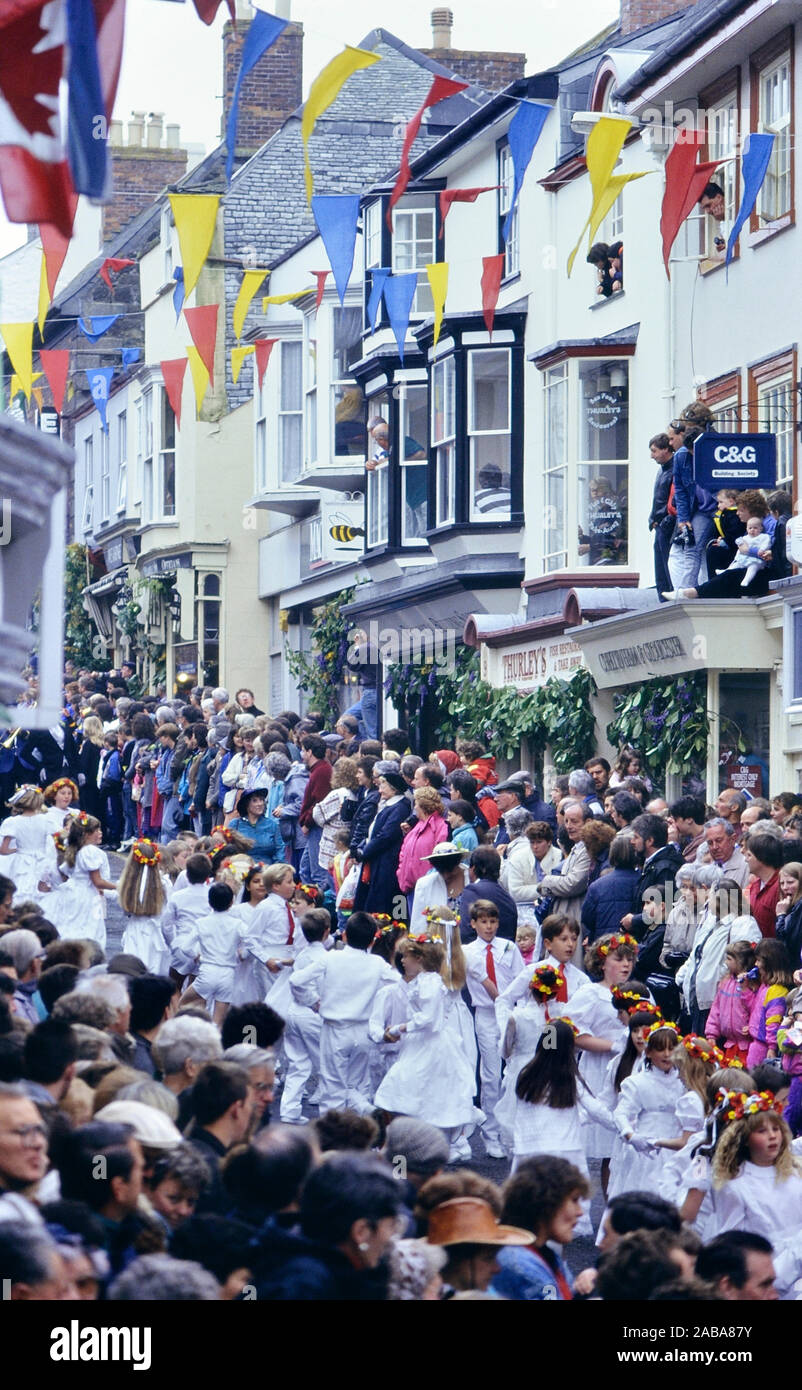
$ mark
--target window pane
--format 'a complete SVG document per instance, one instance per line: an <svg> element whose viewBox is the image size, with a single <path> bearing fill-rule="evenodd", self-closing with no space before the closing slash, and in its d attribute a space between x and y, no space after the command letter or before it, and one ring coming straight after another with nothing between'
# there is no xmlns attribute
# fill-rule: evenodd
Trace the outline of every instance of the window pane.
<svg viewBox="0 0 802 1390"><path fill-rule="evenodd" d="M777 440L777 487L792 488L793 478L794 436L794 393L790 377L760 387L758 394L758 428L760 432L775 433Z"/></svg>
<svg viewBox="0 0 802 1390"><path fill-rule="evenodd" d="M426 437L428 402L428 388L424 385L409 385L402 389L400 400L400 436L403 442L402 543L409 543L417 541L424 537L427 526L428 459L426 445Z"/></svg>
<svg viewBox="0 0 802 1390"><path fill-rule="evenodd" d="M510 442L509 435L473 437L471 441L471 473L473 497L472 519L485 519L495 521L509 520L511 511L510 472Z"/></svg>
<svg viewBox="0 0 802 1390"><path fill-rule="evenodd" d="M171 452L164 452L162 456L162 516L171 517L175 515L175 455Z"/></svg>
<svg viewBox="0 0 802 1390"><path fill-rule="evenodd" d="M175 449L175 416L166 393L162 391L162 430L161 445L163 449Z"/></svg>
<svg viewBox="0 0 802 1390"><path fill-rule="evenodd" d="M580 409L578 457L589 460L628 459L628 365L625 361L616 363L591 361L580 363L579 370Z"/></svg>
<svg viewBox="0 0 802 1390"><path fill-rule="evenodd" d="M509 353L506 349L473 351L469 355L470 404L469 429L472 433L507 431L509 427Z"/></svg>
<svg viewBox="0 0 802 1390"><path fill-rule="evenodd" d="M547 370L544 377L545 401L545 462L546 468L544 498L545 515L544 568L549 571L559 568L567 562L566 547L566 498L567 452L566 416L568 384L566 365Z"/></svg>
<svg viewBox="0 0 802 1390"><path fill-rule="evenodd" d="M449 524L455 520L455 451L453 443L441 447L437 450L436 461L437 491L437 525Z"/></svg>
<svg viewBox="0 0 802 1390"><path fill-rule="evenodd" d="M607 465L602 474L584 465L578 466L579 535L578 553L581 564L600 565L624 564L627 558L627 467L619 465Z"/></svg>
<svg viewBox="0 0 802 1390"><path fill-rule="evenodd" d="M790 211L791 201L790 170L790 58L785 56L761 75L760 94L761 107L760 120L762 129L775 135L771 158L760 196L761 215L768 222Z"/></svg>
<svg viewBox="0 0 802 1390"><path fill-rule="evenodd" d="M388 536L388 476L391 444L390 419L391 402L388 395L380 394L370 398L367 410L368 419L367 458L366 463L367 479L368 547L386 543Z"/></svg>
<svg viewBox="0 0 802 1390"><path fill-rule="evenodd" d="M455 428L454 374L455 372L454 357L448 357L435 364L432 376L433 387L432 410L432 442L436 443L454 436Z"/></svg>
<svg viewBox="0 0 802 1390"><path fill-rule="evenodd" d="M395 211L393 219L392 269L396 274L418 270L418 285L411 312L417 316L433 312L433 298L424 266L435 261L435 213L433 207Z"/></svg>
<svg viewBox="0 0 802 1390"><path fill-rule="evenodd" d="M280 411L300 411L302 407L302 364L303 344L299 342L281 342L280 402Z"/></svg>
<svg viewBox="0 0 802 1390"><path fill-rule="evenodd" d="M566 538L565 533L565 495L566 479L565 470L559 469L546 474L546 534L545 553L547 570L555 569L566 563L567 557L565 551Z"/></svg>
<svg viewBox="0 0 802 1390"><path fill-rule="evenodd" d="M381 264L381 243L382 205L380 200L368 206L365 211L365 263L367 269Z"/></svg>
<svg viewBox="0 0 802 1390"><path fill-rule="evenodd" d="M333 366L332 379L338 381L350 379L352 366L361 357L361 312L360 307L335 307L333 311Z"/></svg>
<svg viewBox="0 0 802 1390"><path fill-rule="evenodd" d="M302 418L300 413L296 414L285 414L279 419L280 478L283 483L292 483L300 475L302 459Z"/></svg>

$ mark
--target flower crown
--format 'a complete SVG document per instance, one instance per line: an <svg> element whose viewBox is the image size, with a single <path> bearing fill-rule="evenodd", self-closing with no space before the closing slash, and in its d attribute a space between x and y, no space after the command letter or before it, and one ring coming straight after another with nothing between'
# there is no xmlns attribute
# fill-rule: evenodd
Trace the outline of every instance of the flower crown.
<svg viewBox="0 0 802 1390"><path fill-rule="evenodd" d="M162 857L161 852L157 845L151 840L147 838L142 838L134 842L132 846L131 852L136 862L145 865L154 865L160 862ZM145 853L145 846L152 853Z"/></svg>
<svg viewBox="0 0 802 1390"><path fill-rule="evenodd" d="M772 1093L768 1091L748 1093L742 1092L719 1092L723 1102L728 1102L729 1106L725 1111L725 1117L729 1120L739 1120L751 1115L761 1113L776 1113L781 1115L783 1110L783 1103L777 1101Z"/></svg>
<svg viewBox="0 0 802 1390"><path fill-rule="evenodd" d="M54 794L64 787L69 787L76 796L78 793L78 789L75 783L71 778L63 777L56 780L48 786L45 790Z"/></svg>
<svg viewBox="0 0 802 1390"><path fill-rule="evenodd" d="M704 1049L697 1038L690 1034L682 1038L682 1045L689 1056L701 1059L706 1062L715 1062L719 1068L725 1065L725 1059L723 1051L714 1044L708 1044L708 1048Z"/></svg>
<svg viewBox="0 0 802 1390"><path fill-rule="evenodd" d="M443 938L439 936L431 936L426 933L421 933L415 936L409 935L409 941L419 945L434 943L443 944Z"/></svg>
<svg viewBox="0 0 802 1390"><path fill-rule="evenodd" d="M560 1017L553 1021L567 1024L572 1030L575 1038L579 1036L580 1030L571 1018L566 1015L560 1015Z"/></svg>
<svg viewBox="0 0 802 1390"><path fill-rule="evenodd" d="M604 943L599 946L599 951L603 958L606 958L610 952L624 946L632 948L637 952L638 948L638 943L634 937L624 931L623 933L616 933L611 936L609 942Z"/></svg>
<svg viewBox="0 0 802 1390"><path fill-rule="evenodd" d="M654 1026L659 1023L663 1024L663 1017L661 1009L657 1005L652 1003L649 1000L645 999L638 1005L632 1005L627 1007L627 1013L630 1019L638 1015L646 1015L654 1018L654 1024L649 1026Z"/></svg>
<svg viewBox="0 0 802 1390"><path fill-rule="evenodd" d="M435 907L428 907L423 910L422 916L429 925L434 924L446 927L451 927L459 925L460 919L458 915L452 918L444 918L440 915L442 909Z"/></svg>
<svg viewBox="0 0 802 1390"><path fill-rule="evenodd" d="M674 1033L678 1041L682 1039L682 1035L679 1029L675 1023L660 1018L660 1019L650 1026L647 1032L646 1037L647 1044L652 1035L659 1031L670 1031Z"/></svg>
<svg viewBox="0 0 802 1390"><path fill-rule="evenodd" d="M625 990L615 986L611 993L613 1007L618 1011L623 1009L631 1015L637 1012L651 1012L660 1015L661 1011L647 997L643 996L632 990Z"/></svg>
<svg viewBox="0 0 802 1390"><path fill-rule="evenodd" d="M85 827L89 824L90 817L84 810L80 810L74 814L74 820L81 825Z"/></svg>
<svg viewBox="0 0 802 1390"><path fill-rule="evenodd" d="M232 832L226 827L221 824L218 824L212 828L210 835L220 834L227 843L232 839Z"/></svg>
<svg viewBox="0 0 802 1390"><path fill-rule="evenodd" d="M301 893L312 899L313 902L317 900L320 895L320 890L316 885L312 884L300 883L296 885L296 892Z"/></svg>
<svg viewBox="0 0 802 1390"><path fill-rule="evenodd" d="M565 979L560 970L553 966L546 964L541 964L536 969L530 983L529 989L544 1001L551 999L565 986Z"/></svg>

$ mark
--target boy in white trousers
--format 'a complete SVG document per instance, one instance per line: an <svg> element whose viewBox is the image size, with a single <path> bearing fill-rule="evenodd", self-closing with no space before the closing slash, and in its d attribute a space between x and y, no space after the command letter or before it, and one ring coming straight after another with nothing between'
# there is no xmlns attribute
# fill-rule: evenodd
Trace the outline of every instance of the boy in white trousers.
<svg viewBox="0 0 802 1390"><path fill-rule="evenodd" d="M320 1075L320 1039L322 1020L315 1007L318 1003L328 955L327 944L330 934L330 914L324 909L311 909L301 919L301 930L307 944L298 955L289 983L292 998L282 1039L286 1058L286 1075L280 1106L280 1121L287 1123L303 1122L302 1105L305 1086L312 1074Z"/></svg>
<svg viewBox="0 0 802 1390"><path fill-rule="evenodd" d="M320 1045L320 1112L348 1107L360 1113L369 1113L373 1107L369 1065L372 1045L368 1033L368 1023L376 992L382 980L395 982L397 974L388 963L368 953L376 934L377 924L373 916L361 911L350 914L345 929L345 948L341 951L332 951L328 954L320 987L320 1015L323 1020Z"/></svg>
<svg viewBox="0 0 802 1390"><path fill-rule="evenodd" d="M161 921L162 933L170 951L171 969L178 978L194 977L197 940L197 923L209 914L208 889L213 879L213 866L208 856L200 853L191 855L187 861L185 871L188 881L187 887L174 891L164 908Z"/></svg>
<svg viewBox="0 0 802 1390"><path fill-rule="evenodd" d="M486 1152L491 1158L505 1158L506 1153L502 1145L495 1110L501 1095L501 1060L500 1041L494 1001L524 969L523 957L514 942L497 937L499 922L498 909L491 901L479 899L470 904L470 923L478 938L464 947L468 986L474 1010L474 1023L480 1058L480 1105L486 1116L481 1132Z"/></svg>

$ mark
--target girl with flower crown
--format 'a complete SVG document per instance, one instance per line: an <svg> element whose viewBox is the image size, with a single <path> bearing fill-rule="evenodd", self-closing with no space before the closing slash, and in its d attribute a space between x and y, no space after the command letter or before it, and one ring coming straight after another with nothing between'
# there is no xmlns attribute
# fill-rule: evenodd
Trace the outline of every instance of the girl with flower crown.
<svg viewBox="0 0 802 1390"><path fill-rule="evenodd" d="M564 1016L548 1023L538 1041L534 1057L521 1070L514 1087L515 1105L512 1127L512 1173L525 1158L540 1154L557 1155L571 1162L587 1177L588 1173L584 1137L586 1124L591 1123L614 1133L615 1125L609 1109L592 1095L578 1071L575 1043L575 1025Z"/></svg>
<svg viewBox="0 0 802 1390"><path fill-rule="evenodd" d="M56 780L44 789L44 800L46 808L45 815L50 825L51 833L61 830L69 817L73 808L78 809L79 792L77 784L69 778L64 777Z"/></svg>
<svg viewBox="0 0 802 1390"><path fill-rule="evenodd" d="M534 970L527 968L527 994L512 1007L510 991L521 979L521 975L496 999L496 1014L501 1040L501 1054L505 1064L501 1095L495 1113L503 1146L512 1154L515 1119L517 1111L516 1085L521 1072L534 1057L542 1034L549 1021L550 1011L555 1009L559 1012L558 997L565 992L565 976L560 968L549 962L541 962Z"/></svg>
<svg viewBox="0 0 802 1390"><path fill-rule="evenodd" d="M167 975L170 967L170 952L162 933L161 918L166 902L166 896L160 873L161 853L157 845L148 839L134 840L118 885L118 896L125 919L121 948L124 953L134 955L144 963L149 973Z"/></svg>
<svg viewBox="0 0 802 1390"><path fill-rule="evenodd" d="M615 986L624 987L632 974L638 950L637 942L625 932L604 934L592 943L585 955L586 967L591 978L570 1000L570 1014L578 1029L577 1046L582 1052L579 1064L580 1073L593 1094L600 1095L611 1054L622 1052L627 1040L627 1029L610 1003ZM606 1191L612 1142L611 1132L599 1126L590 1125L586 1133L586 1150L588 1158L602 1158L601 1183Z"/></svg>
<svg viewBox="0 0 802 1390"><path fill-rule="evenodd" d="M674 1139L682 1134L677 1108L686 1089L677 1072L676 1057L679 1034L675 1025L658 1020L647 1032L643 1069L623 1080L614 1114L619 1131L627 1146L613 1166L611 1162L608 1198L626 1191L659 1189L663 1162L657 1141L661 1139Z"/></svg>
<svg viewBox="0 0 802 1390"><path fill-rule="evenodd" d="M729 1122L726 1115L731 1106L722 1104L722 1098L730 1091L755 1090L753 1079L739 1063L713 1071L706 1085L706 1103L707 1115L702 1129L690 1138L683 1149L668 1158L665 1170L665 1183L663 1194L677 1205L684 1221L691 1224L704 1241L708 1239L714 1210L712 1194L712 1160L718 1140Z"/></svg>
<svg viewBox="0 0 802 1390"><path fill-rule="evenodd" d="M48 870L53 867L54 851L49 820L43 813L43 796L41 791L32 786L22 786L7 802L13 813L0 823L0 867L5 876L11 878L15 884L14 903L31 900L40 901L43 894L48 891Z"/></svg>
<svg viewBox="0 0 802 1390"><path fill-rule="evenodd" d="M398 972L395 980L380 980L368 1021L368 1036L374 1045L370 1058L370 1075L374 1091L378 1088L390 1068L399 1057L401 1045L400 1034L395 1042L388 1041L388 1034L394 1031L397 1025L405 1021L407 1014L407 989L402 972L399 948L406 937L406 927L385 914L373 914L377 924L376 936L369 953L386 961L388 965L395 966Z"/></svg>
<svg viewBox="0 0 802 1390"><path fill-rule="evenodd" d="M101 848L102 832L100 821L81 811L69 824L60 872L67 881L48 898L48 915L62 939L92 939L105 951L106 935L104 892L115 892L115 884L111 881L108 857Z"/></svg>
<svg viewBox="0 0 802 1390"><path fill-rule="evenodd" d="M802 1163L793 1154L791 1133L780 1112L782 1107L769 1092L729 1093L726 1114L729 1123L717 1143L712 1166L712 1192L714 1211L707 1238L727 1230L745 1230L762 1235L775 1246L798 1245L802 1228Z"/></svg>

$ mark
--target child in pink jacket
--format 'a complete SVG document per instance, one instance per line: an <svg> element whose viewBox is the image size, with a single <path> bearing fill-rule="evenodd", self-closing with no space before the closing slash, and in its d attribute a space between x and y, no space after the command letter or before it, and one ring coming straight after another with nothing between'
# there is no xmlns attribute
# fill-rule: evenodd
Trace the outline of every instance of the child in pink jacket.
<svg viewBox="0 0 802 1390"><path fill-rule="evenodd" d="M432 866L424 857L431 854L435 846L448 839L449 828L443 814L443 802L434 788L426 786L415 789L414 797L415 809L419 817L405 837L400 850L397 878L400 889L407 894L412 892L418 880L429 871Z"/></svg>
<svg viewBox="0 0 802 1390"><path fill-rule="evenodd" d="M724 1065L729 1066L733 1058L739 1059L745 1066L750 1041L749 1032L749 1019L755 996L744 976L755 966L755 951L750 942L732 942L725 952L725 964L728 972L719 983L714 1001L709 1013L705 1029L706 1038L721 1047L727 1057Z"/></svg>

